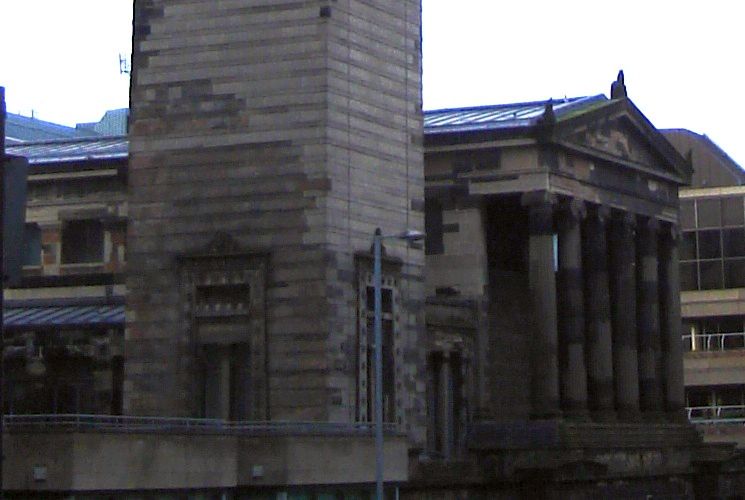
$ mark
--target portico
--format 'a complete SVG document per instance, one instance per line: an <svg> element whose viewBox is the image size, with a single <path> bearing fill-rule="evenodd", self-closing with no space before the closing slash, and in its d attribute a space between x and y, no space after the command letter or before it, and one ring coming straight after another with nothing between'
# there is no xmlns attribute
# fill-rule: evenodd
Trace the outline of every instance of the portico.
<svg viewBox="0 0 745 500"><path fill-rule="evenodd" d="M622 81L617 81L611 99L601 96L428 113L426 125L425 180L429 245L427 249L428 293L443 307L468 300L478 305L472 343L462 343L464 352L448 352L473 359L477 383L464 391L470 395L468 413L473 416L471 446L499 449L516 445L515 425L528 426L525 439L539 448L552 447L580 428L596 435L599 443L624 445L632 428L642 443L650 428L684 441L695 438L682 426L683 396L678 296L678 187L688 181L692 169L626 96ZM449 425L444 432L453 432L454 419L440 418ZM461 376L448 364L449 376ZM436 408L434 415L451 415ZM560 446L579 446L571 440ZM455 326L448 333L458 339Z"/></svg>
<svg viewBox="0 0 745 500"><path fill-rule="evenodd" d="M529 214L528 270L530 295L537 318L531 353L531 418L556 418L610 422L615 421L660 420L666 411L672 419L683 413L683 402L680 368L672 357L680 357L677 321L669 316L675 307L672 301L680 285L673 270L677 269L677 226L674 222L544 191L523 194L522 202Z"/></svg>

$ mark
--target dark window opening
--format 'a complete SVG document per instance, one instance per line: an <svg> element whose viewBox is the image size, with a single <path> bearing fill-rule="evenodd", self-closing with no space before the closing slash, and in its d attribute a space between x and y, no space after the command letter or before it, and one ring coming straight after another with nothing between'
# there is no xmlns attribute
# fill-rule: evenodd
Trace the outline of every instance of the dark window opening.
<svg viewBox="0 0 745 500"><path fill-rule="evenodd" d="M24 225L23 246L23 266L37 266L41 265L41 230L38 224L34 223L28 223Z"/></svg>
<svg viewBox="0 0 745 500"><path fill-rule="evenodd" d="M727 229L723 230L723 235L724 257L745 257L745 228L734 228L732 229Z"/></svg>
<svg viewBox="0 0 745 500"><path fill-rule="evenodd" d="M681 227L684 229L693 229L696 227L695 220L695 206L693 201L680 201L680 217Z"/></svg>
<svg viewBox="0 0 745 500"><path fill-rule="evenodd" d="M682 232L682 235L680 249L680 260L693 260L697 258L696 245L696 233L692 231Z"/></svg>
<svg viewBox="0 0 745 500"><path fill-rule="evenodd" d="M249 347L247 343L226 345L204 345L203 350L203 371L204 383L203 387L204 417L209 418L239 421L250 419L250 358Z"/></svg>
<svg viewBox="0 0 745 500"><path fill-rule="evenodd" d="M721 218L720 199L701 199L697 201L698 223L698 228L715 227L721 227Z"/></svg>
<svg viewBox="0 0 745 500"><path fill-rule="evenodd" d="M393 313L393 290L389 288L381 288L381 309L382 313ZM374 287L367 287L366 292L366 305L370 315L374 315L375 308L374 295Z"/></svg>
<svg viewBox="0 0 745 500"><path fill-rule="evenodd" d="M699 259L708 259L719 258L722 254L721 249L720 230L708 230L706 231L699 231L698 235L699 243Z"/></svg>
<svg viewBox="0 0 745 500"><path fill-rule="evenodd" d="M699 265L700 271L700 286L702 290L720 289L723 288L722 269L722 264L721 260L716 260L714 261L701 261Z"/></svg>
<svg viewBox="0 0 745 500"><path fill-rule="evenodd" d="M528 265L528 214L526 209L521 206L519 198L511 198L507 197L490 204L487 210L486 225L487 249L489 268L491 272L527 273Z"/></svg>
<svg viewBox="0 0 745 500"><path fill-rule="evenodd" d="M429 198L425 200L425 253L429 255L443 254L444 250L443 229L443 210L442 205L438 200Z"/></svg>
<svg viewBox="0 0 745 500"><path fill-rule="evenodd" d="M248 314L250 307L250 286L243 284L238 284L234 285L218 285L200 286L196 288L196 313L200 316L220 315L230 313L234 314L239 313Z"/></svg>
<svg viewBox="0 0 745 500"><path fill-rule="evenodd" d="M87 263L103 262L104 231L102 222L95 220L77 220L65 222L62 230L61 253L62 264Z"/></svg>
<svg viewBox="0 0 745 500"><path fill-rule="evenodd" d="M680 268L680 282L681 290L686 291L698 290L698 279L697 262L688 262L686 263L681 263Z"/></svg>
<svg viewBox="0 0 745 500"><path fill-rule="evenodd" d="M724 261L725 283L726 288L740 288L745 287L745 259L733 259Z"/></svg>
<svg viewBox="0 0 745 500"><path fill-rule="evenodd" d="M743 226L745 223L745 211L743 205L743 197L722 198L722 221L724 226Z"/></svg>
<svg viewBox="0 0 745 500"><path fill-rule="evenodd" d="M123 363L121 356L112 356L110 346L121 342L122 330L64 330L52 332L6 332L6 357L4 387L7 396L4 403L6 413L25 414L122 414Z"/></svg>

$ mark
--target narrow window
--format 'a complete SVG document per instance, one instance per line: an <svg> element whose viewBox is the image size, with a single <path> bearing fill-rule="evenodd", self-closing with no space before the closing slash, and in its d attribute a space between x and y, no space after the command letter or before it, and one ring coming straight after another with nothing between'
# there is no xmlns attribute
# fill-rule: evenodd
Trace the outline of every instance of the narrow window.
<svg viewBox="0 0 745 500"><path fill-rule="evenodd" d="M428 255L435 255L444 253L443 228L443 212L442 205L439 200L429 198L425 200L425 253Z"/></svg>
<svg viewBox="0 0 745 500"><path fill-rule="evenodd" d="M358 418L362 421L373 421L375 413L375 383L376 373L375 369L374 300L374 287L371 273L364 273L360 280L359 295L358 387L357 394ZM383 276L381 294L382 302L382 379L382 396L383 418L385 422L397 422L396 381L397 377L396 368L396 338L397 324L396 311L397 297L396 280L388 276Z"/></svg>
<svg viewBox="0 0 745 500"><path fill-rule="evenodd" d="M41 265L41 231L39 225L35 223L28 223L24 225L23 248L23 266L37 266Z"/></svg>

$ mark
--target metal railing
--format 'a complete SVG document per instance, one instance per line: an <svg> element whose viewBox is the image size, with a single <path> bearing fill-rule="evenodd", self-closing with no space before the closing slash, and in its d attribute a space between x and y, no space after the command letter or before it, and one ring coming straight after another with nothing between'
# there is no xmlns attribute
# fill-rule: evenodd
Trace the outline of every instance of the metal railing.
<svg viewBox="0 0 745 500"><path fill-rule="evenodd" d="M688 407L687 412L688 418L691 423L698 424L745 424L745 405L717 405L715 406L704 406Z"/></svg>
<svg viewBox="0 0 745 500"><path fill-rule="evenodd" d="M730 332L726 333L710 333L691 335L683 335L684 348L691 352L700 351L720 351L734 349L741 349L745 348L745 332Z"/></svg>
<svg viewBox="0 0 745 500"><path fill-rule="evenodd" d="M31 415L5 415L4 420L7 431L82 431L128 433L168 433L207 434L229 434L253 436L311 436L315 435L356 436L374 436L374 424L364 422L350 423L276 421L232 421L216 419L196 418L121 416L75 414L33 414ZM383 428L384 432L391 434L397 433L396 423L386 423Z"/></svg>

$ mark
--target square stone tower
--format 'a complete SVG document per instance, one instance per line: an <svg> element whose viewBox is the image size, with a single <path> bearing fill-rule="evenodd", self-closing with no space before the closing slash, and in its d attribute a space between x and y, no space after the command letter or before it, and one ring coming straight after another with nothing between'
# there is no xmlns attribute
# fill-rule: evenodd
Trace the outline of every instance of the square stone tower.
<svg viewBox="0 0 745 500"><path fill-rule="evenodd" d="M423 230L423 169L421 92L421 0L135 0L135 10L131 96L128 251L125 412L132 415L199 416L240 420L368 421L372 414L372 350L371 241L376 226L390 234L406 229ZM386 419L421 436L424 419L423 251L388 239L384 264L384 407Z"/></svg>

